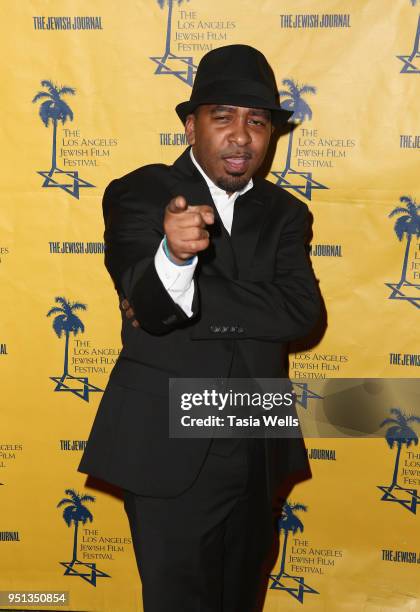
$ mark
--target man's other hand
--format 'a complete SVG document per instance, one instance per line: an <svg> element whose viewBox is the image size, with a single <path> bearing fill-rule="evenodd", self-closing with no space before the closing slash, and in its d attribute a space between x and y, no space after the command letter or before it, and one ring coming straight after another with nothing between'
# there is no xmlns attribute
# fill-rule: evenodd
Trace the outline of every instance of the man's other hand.
<svg viewBox="0 0 420 612"><path fill-rule="evenodd" d="M131 321L132 326L136 328L140 327L139 323L135 317L135 315L134 311L129 302L126 298L121 301L121 306L124 312L127 319Z"/></svg>
<svg viewBox="0 0 420 612"><path fill-rule="evenodd" d="M170 201L165 210L164 221L163 223L168 247L171 255L176 263L182 264L185 260L195 256L198 252L206 249L209 245L209 233L205 226L214 223L214 212L212 207L208 205L202 205L188 206L186 199L182 196L177 196Z"/></svg>

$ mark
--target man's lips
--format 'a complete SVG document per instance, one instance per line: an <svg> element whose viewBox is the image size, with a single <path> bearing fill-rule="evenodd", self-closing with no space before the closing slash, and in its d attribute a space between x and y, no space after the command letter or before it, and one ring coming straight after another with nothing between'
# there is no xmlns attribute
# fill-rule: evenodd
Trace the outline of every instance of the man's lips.
<svg viewBox="0 0 420 612"><path fill-rule="evenodd" d="M224 156L223 159L224 162L227 167L228 171L235 172L245 172L249 166L250 156L246 155L240 156Z"/></svg>

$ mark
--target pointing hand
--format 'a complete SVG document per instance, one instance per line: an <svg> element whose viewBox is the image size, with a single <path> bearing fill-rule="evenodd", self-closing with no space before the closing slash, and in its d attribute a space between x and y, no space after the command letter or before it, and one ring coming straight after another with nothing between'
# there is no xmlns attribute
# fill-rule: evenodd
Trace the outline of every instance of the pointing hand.
<svg viewBox="0 0 420 612"><path fill-rule="evenodd" d="M205 250L209 245L209 233L205 226L214 223L214 212L212 207L208 205L188 205L186 199L182 196L177 196L170 201L165 210L164 223L164 231L166 235L169 251L174 261L181 264L187 259L191 258L199 252Z"/></svg>

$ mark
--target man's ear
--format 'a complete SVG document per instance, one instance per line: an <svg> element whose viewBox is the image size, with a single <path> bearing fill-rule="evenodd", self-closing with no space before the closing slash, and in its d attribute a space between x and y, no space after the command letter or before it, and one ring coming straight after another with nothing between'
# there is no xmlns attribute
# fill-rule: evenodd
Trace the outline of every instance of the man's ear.
<svg viewBox="0 0 420 612"><path fill-rule="evenodd" d="M193 114L189 114L186 119L185 126L185 132L187 139L189 145L194 145L195 143L195 115Z"/></svg>

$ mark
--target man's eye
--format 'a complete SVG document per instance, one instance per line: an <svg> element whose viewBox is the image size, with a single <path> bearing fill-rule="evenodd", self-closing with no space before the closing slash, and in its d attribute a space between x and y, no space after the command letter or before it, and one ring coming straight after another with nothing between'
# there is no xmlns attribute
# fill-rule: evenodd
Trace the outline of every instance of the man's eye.
<svg viewBox="0 0 420 612"><path fill-rule="evenodd" d="M267 123L263 120L255 119L250 119L250 122L257 125L261 126L265 126L266 124Z"/></svg>

